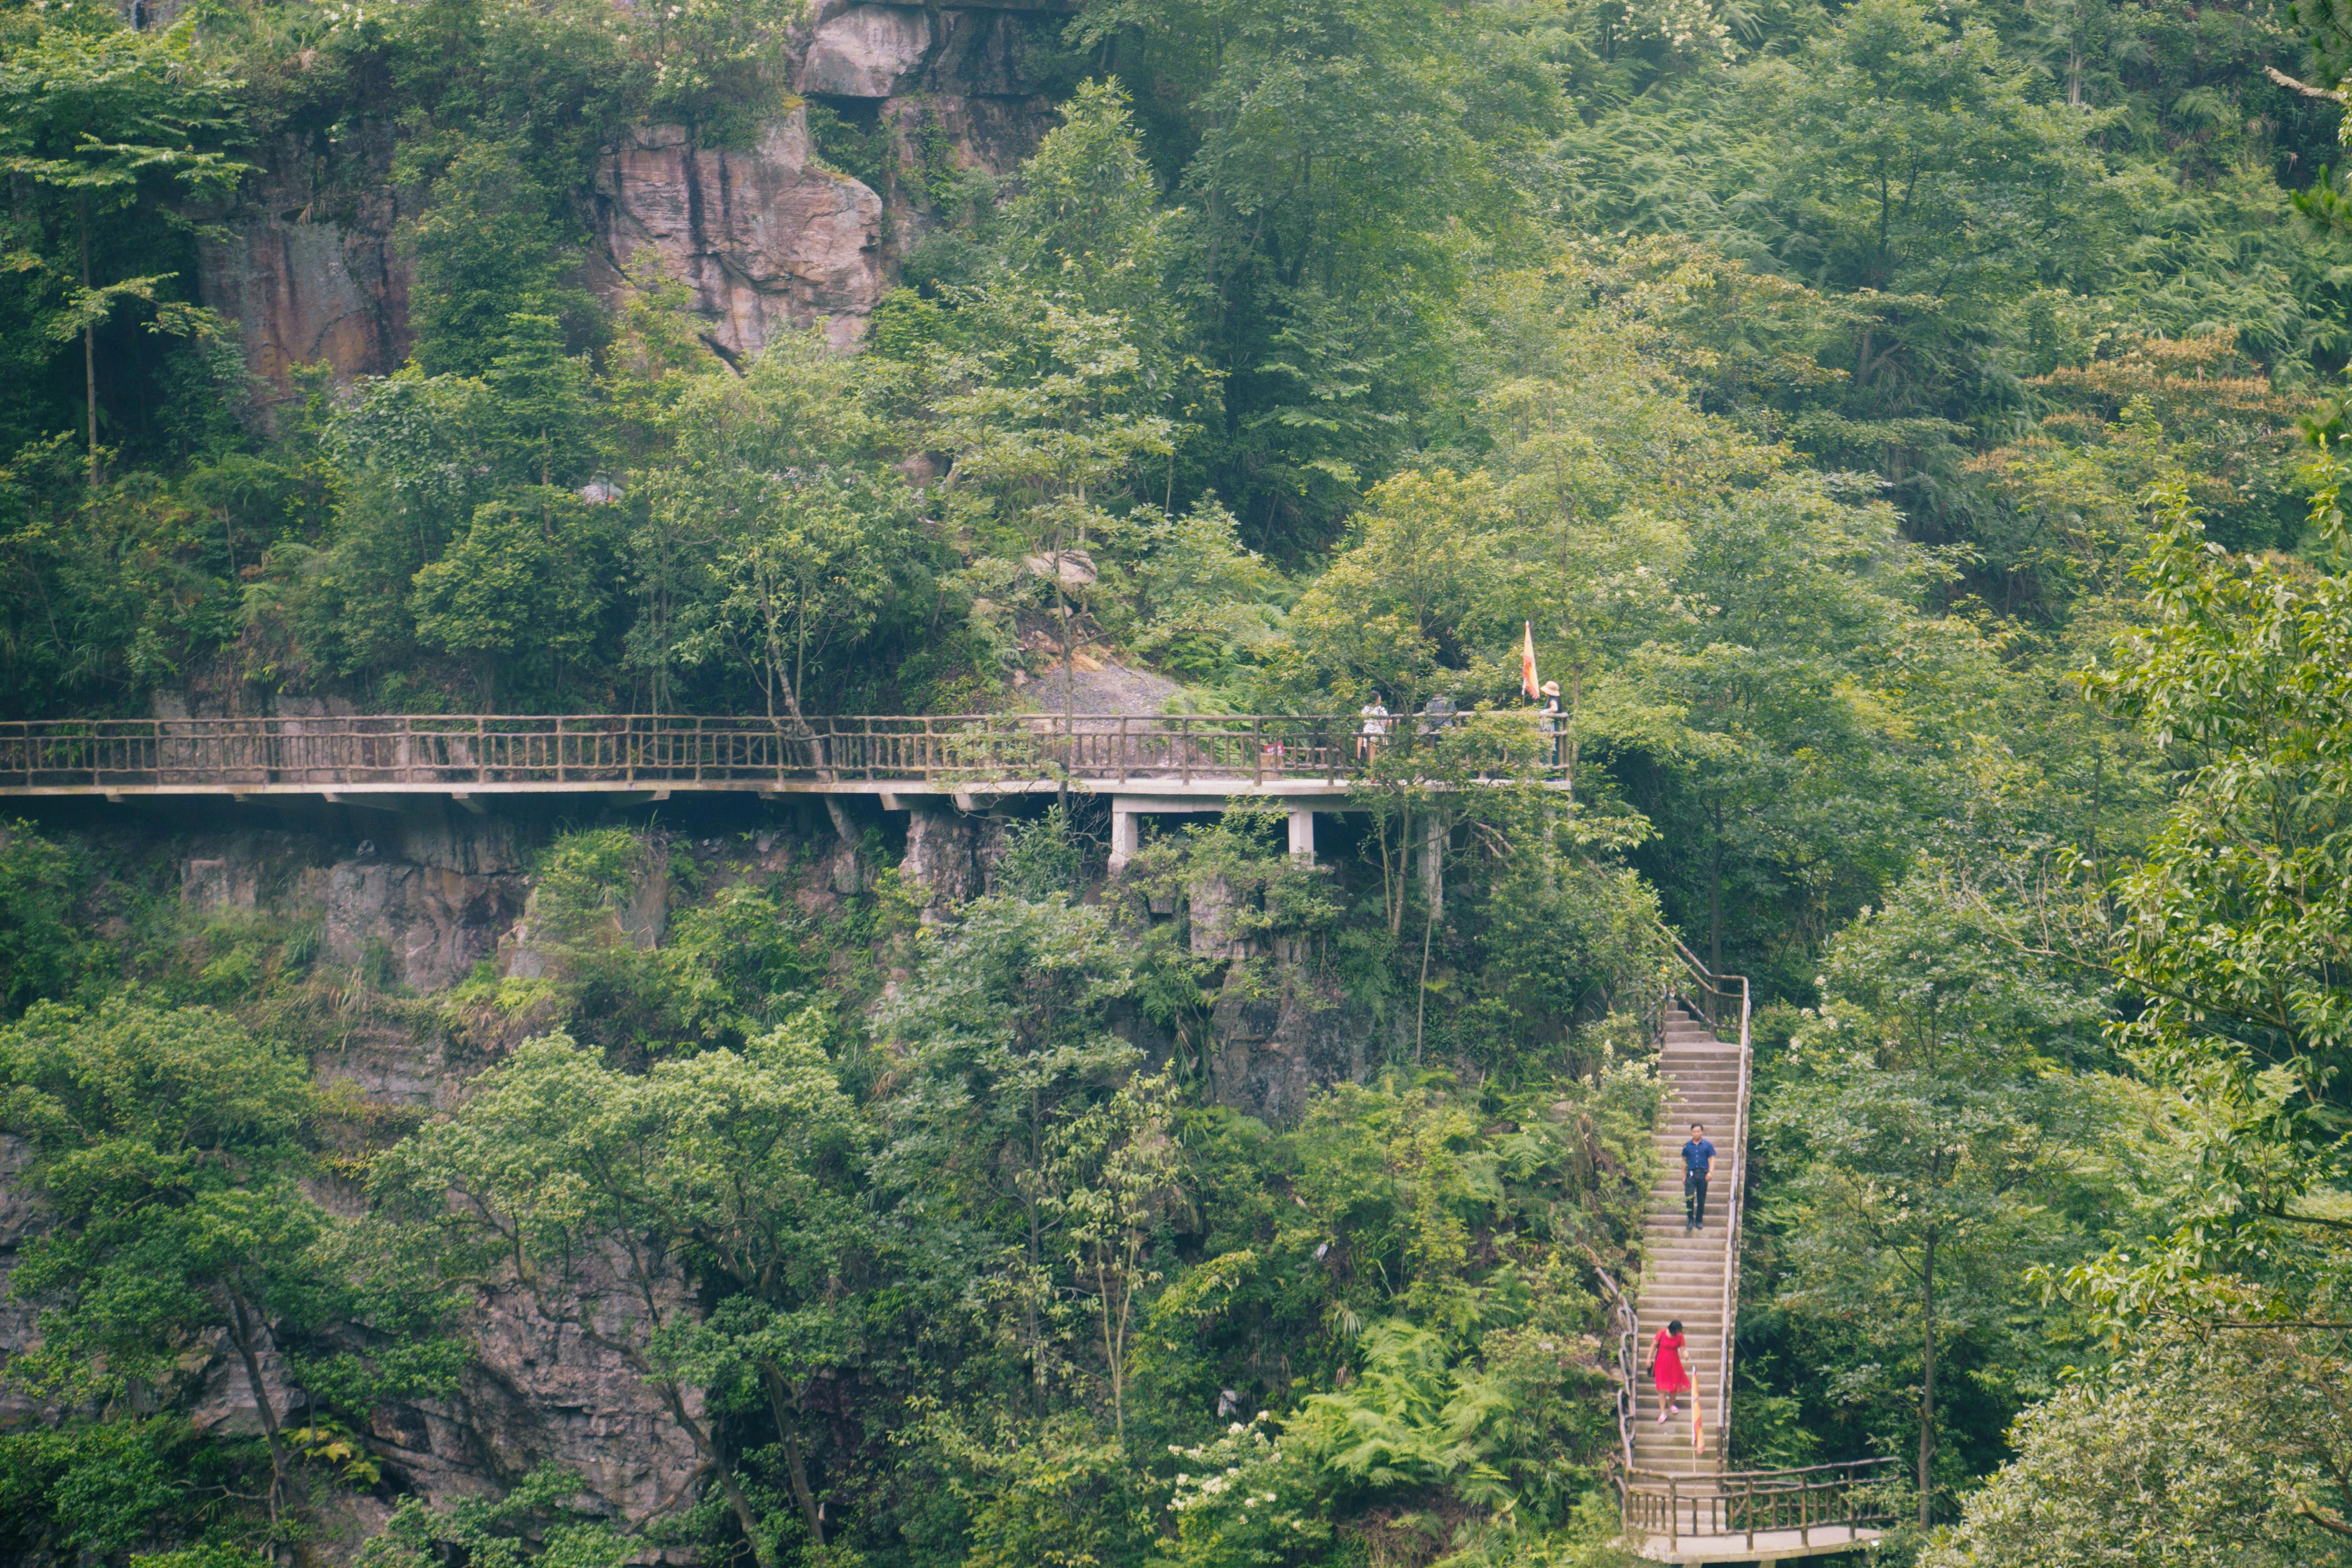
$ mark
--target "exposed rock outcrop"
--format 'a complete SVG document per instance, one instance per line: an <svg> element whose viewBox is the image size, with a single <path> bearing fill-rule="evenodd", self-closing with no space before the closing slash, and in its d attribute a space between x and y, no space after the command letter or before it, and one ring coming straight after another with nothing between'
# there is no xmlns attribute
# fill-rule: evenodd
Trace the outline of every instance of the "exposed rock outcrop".
<svg viewBox="0 0 2352 1568"><path fill-rule="evenodd" d="M391 965L391 978L417 990L441 990L497 950L499 935L520 910L522 897L519 880L476 877L409 863L370 860L339 864L330 875L326 899L325 943L329 957L343 964L368 965L381 951Z"/></svg>
<svg viewBox="0 0 2352 1568"><path fill-rule="evenodd" d="M499 1494L506 1484L551 1461L581 1477L583 1498L594 1510L619 1521L641 1521L673 1508L696 1482L701 1469L689 1438L618 1356L584 1340L575 1323L550 1321L526 1298L509 1294L488 1297L469 1323L477 1353L453 1399L396 1403L378 1409L368 1434L371 1448L404 1484L437 1501ZM615 1276L591 1289L580 1304L583 1310L625 1314L631 1306ZM698 1398L688 1413L700 1415Z"/></svg>
<svg viewBox="0 0 2352 1568"><path fill-rule="evenodd" d="M339 181L328 184L329 160L291 137L271 149L220 235L205 239L198 247L198 285L203 301L239 323L247 364L256 374L283 390L294 366L326 363L342 376L387 373L401 363L408 350L408 300L413 271L394 239L401 211L391 173L392 137L387 127L368 126L356 138L357 152L342 153Z"/></svg>
<svg viewBox="0 0 2352 1568"><path fill-rule="evenodd" d="M1211 1014L1214 1048L1209 1067L1213 1091L1217 1101L1275 1123L1293 1122L1303 1113L1315 1089L1340 1081L1364 1082L1371 1062L1386 1053L1375 1039L1376 1023L1361 1006L1345 1001L1336 990L1309 985L1297 970L1277 966L1269 976L1234 973Z"/></svg>
<svg viewBox="0 0 2352 1568"><path fill-rule="evenodd" d="M823 163L800 104L792 103L741 146L702 147L679 125L637 126L599 159L593 189L577 194L594 241L585 280L608 298L617 297L633 273L656 272L685 286L709 343L740 363L781 332L823 323L837 346L854 344L908 247L933 227L936 176L956 166L1006 174L1032 151L1053 120L1055 91L1072 73L1061 38L1076 0L964 0L948 5L828 4L819 7L798 39L797 90L861 124L889 129L894 160L877 189ZM347 145L287 140L257 160L264 166L199 255L202 299L239 323L249 366L282 392L295 365L327 363L340 377L388 373L408 354L411 270L397 244L402 196L391 182L393 132L374 124Z"/></svg>
<svg viewBox="0 0 2352 1568"><path fill-rule="evenodd" d="M740 363L785 331L824 321L837 347L852 343L884 287L881 250L882 202L866 185L826 168L814 159L803 113L770 124L759 147L747 151L698 149L683 126L644 127L600 163L594 203L600 251L592 274L604 291L614 291L630 270L654 267L686 286L712 346Z"/></svg>
<svg viewBox="0 0 2352 1568"><path fill-rule="evenodd" d="M803 61L800 89L808 94L880 99L894 97L918 76L933 48L933 16L921 6L857 5L832 16L818 26Z"/></svg>

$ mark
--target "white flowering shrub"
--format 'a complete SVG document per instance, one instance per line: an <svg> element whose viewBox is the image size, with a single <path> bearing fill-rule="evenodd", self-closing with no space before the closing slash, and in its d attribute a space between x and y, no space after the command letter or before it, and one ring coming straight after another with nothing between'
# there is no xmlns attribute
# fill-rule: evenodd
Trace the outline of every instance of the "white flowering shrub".
<svg viewBox="0 0 2352 1568"><path fill-rule="evenodd" d="M1294 1562L1329 1536L1311 1487L1309 1468L1287 1454L1269 1431L1270 1416L1262 1412L1248 1422L1234 1422L1223 1436L1206 1445L1170 1447L1180 1467L1169 1509L1177 1527L1173 1541L1165 1541L1152 1568L1258 1568Z"/></svg>

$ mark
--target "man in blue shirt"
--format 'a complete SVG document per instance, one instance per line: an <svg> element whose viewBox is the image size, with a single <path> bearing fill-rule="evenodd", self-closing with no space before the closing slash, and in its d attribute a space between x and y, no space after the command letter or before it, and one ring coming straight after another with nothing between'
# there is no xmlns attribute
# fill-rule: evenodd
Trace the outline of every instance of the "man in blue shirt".
<svg viewBox="0 0 2352 1568"><path fill-rule="evenodd" d="M1687 1227L1696 1229L1703 1226L1709 1173L1716 1150L1706 1137L1702 1124L1692 1124L1689 1140L1681 1150L1685 1167L1684 1186Z"/></svg>

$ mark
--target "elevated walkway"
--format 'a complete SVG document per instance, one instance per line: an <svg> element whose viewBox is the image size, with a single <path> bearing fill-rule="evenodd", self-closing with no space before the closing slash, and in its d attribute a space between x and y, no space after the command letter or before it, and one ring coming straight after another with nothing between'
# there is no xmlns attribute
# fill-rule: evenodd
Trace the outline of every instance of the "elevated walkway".
<svg viewBox="0 0 2352 1568"><path fill-rule="evenodd" d="M1084 788L1173 800L1339 796L1393 761L1410 763L1412 734L1364 737L1360 719L1344 716L1180 716L1159 714L1021 714L771 717L698 717L625 715L350 715L320 717L0 721L0 795L340 795L434 794L468 799L515 794L722 792L971 796ZM1464 736L1495 735L1497 775L1565 784L1535 739L1533 712L1454 716Z"/></svg>

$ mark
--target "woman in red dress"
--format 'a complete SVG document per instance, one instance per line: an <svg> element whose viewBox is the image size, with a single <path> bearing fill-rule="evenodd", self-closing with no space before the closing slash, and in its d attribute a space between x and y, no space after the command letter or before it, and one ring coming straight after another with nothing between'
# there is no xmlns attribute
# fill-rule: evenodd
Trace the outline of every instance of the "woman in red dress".
<svg viewBox="0 0 2352 1568"><path fill-rule="evenodd" d="M1660 1424L1664 1424L1679 1414L1679 1398L1692 1388L1692 1382L1682 1358L1685 1338L1682 1322L1675 1319L1654 1339L1652 1375L1661 1400Z"/></svg>

